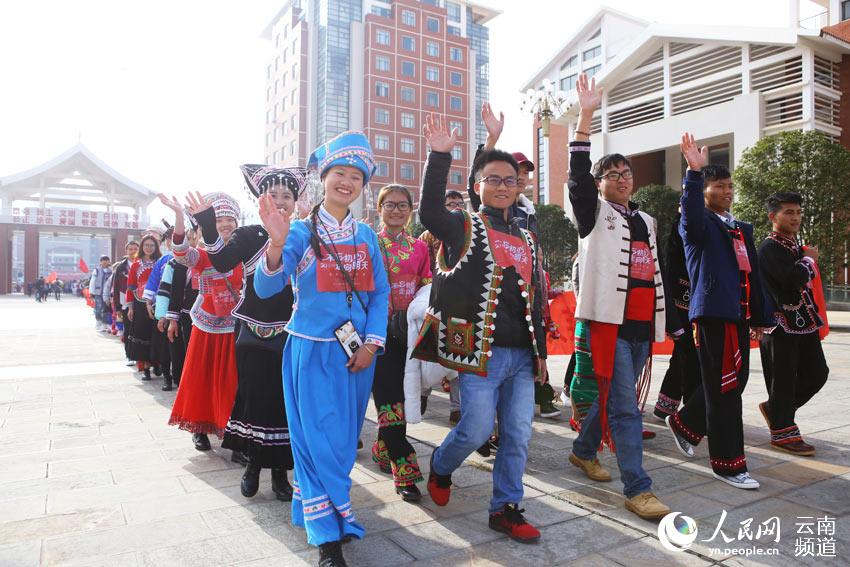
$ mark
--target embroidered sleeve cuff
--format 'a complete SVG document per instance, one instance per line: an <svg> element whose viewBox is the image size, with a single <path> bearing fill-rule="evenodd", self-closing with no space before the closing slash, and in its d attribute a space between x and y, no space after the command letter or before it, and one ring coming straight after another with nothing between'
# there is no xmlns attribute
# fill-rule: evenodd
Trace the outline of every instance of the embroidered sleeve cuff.
<svg viewBox="0 0 850 567"><path fill-rule="evenodd" d="M805 256L796 263L800 264L807 270L809 277L810 281L814 279L816 275L815 261L811 257Z"/></svg>
<svg viewBox="0 0 850 567"><path fill-rule="evenodd" d="M377 346L383 349L385 345L385 337L375 335L367 334L365 344L372 344Z"/></svg>
<svg viewBox="0 0 850 567"><path fill-rule="evenodd" d="M280 265L275 271L270 271L267 266L266 256L264 254L259 261L258 265L258 269L262 271L263 275L268 276L274 276L283 272L283 258Z"/></svg>
<svg viewBox="0 0 850 567"><path fill-rule="evenodd" d="M215 254L219 252L224 248L225 244L220 235L213 244L207 246L207 252L210 254Z"/></svg>
<svg viewBox="0 0 850 567"><path fill-rule="evenodd" d="M188 241L183 240L182 242L176 244L176 238L172 245L172 252L176 258L177 257L185 256L188 251L191 247Z"/></svg>
<svg viewBox="0 0 850 567"><path fill-rule="evenodd" d="M151 303L155 301L155 292L152 290L146 288L143 293L143 297L146 301L151 302Z"/></svg>
<svg viewBox="0 0 850 567"><path fill-rule="evenodd" d="M179 314L178 312L168 311L165 315L165 319L170 320L179 321Z"/></svg>
<svg viewBox="0 0 850 567"><path fill-rule="evenodd" d="M590 152L591 145L590 141L573 141L569 143L569 152Z"/></svg>

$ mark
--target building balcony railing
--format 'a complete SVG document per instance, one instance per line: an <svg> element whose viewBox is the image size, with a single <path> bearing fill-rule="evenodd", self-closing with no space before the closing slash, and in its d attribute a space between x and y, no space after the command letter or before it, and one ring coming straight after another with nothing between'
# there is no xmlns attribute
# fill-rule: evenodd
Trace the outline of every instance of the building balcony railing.
<svg viewBox="0 0 850 567"><path fill-rule="evenodd" d="M799 27L805 29L818 31L829 24L829 11L824 11L824 12L799 20Z"/></svg>

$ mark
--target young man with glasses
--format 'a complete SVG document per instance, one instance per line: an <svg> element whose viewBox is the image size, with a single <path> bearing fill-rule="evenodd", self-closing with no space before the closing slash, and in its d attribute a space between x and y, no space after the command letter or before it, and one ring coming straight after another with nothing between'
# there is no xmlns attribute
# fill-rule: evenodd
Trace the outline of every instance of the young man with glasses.
<svg viewBox="0 0 850 567"><path fill-rule="evenodd" d="M569 197L566 206L568 216L579 231L579 267L581 283L577 299L576 316L587 324L593 369L599 393L582 423L568 460L593 480L610 481L612 476L598 463L597 452L603 441L614 448L624 487L625 508L644 519L657 521L671 511L650 491L652 482L642 466L642 420L637 401L636 383L650 356L651 341L664 341L665 325L664 297L657 253L656 221L630 201L633 189L633 175L629 159L619 154L606 154L591 168L589 131L593 113L601 105L602 93L583 73L578 79L577 90L580 113L574 139L570 144Z"/></svg>
<svg viewBox="0 0 850 567"><path fill-rule="evenodd" d="M451 152L457 140L457 131L448 132L441 117L430 116L426 118L425 137L432 150L426 164L420 209L421 221L443 244L434 274L431 301L412 356L458 370L462 409L460 421L432 455L428 487L432 500L441 507L449 503L452 474L466 458L489 438L498 415L500 445L493 471L493 494L490 504L489 527L525 544L538 541L541 532L526 522L519 507L523 494L522 476L525 467L534 411L534 379L547 380L545 338L533 235L515 223L508 213L517 196L517 163L510 154L497 150L486 151L475 161L476 189L484 204L479 212L447 211L444 205L446 184L451 163Z"/></svg>

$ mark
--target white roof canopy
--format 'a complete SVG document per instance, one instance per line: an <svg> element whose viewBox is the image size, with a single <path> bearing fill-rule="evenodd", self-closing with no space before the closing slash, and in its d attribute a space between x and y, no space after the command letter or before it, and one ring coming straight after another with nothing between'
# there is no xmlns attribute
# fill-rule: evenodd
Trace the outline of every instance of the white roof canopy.
<svg viewBox="0 0 850 567"><path fill-rule="evenodd" d="M145 207L152 202L156 195L154 191L129 179L116 171L81 144L77 144L65 152L47 162L32 169L0 178L0 194L6 201L21 200L37 201L52 205L122 206L136 208Z"/></svg>

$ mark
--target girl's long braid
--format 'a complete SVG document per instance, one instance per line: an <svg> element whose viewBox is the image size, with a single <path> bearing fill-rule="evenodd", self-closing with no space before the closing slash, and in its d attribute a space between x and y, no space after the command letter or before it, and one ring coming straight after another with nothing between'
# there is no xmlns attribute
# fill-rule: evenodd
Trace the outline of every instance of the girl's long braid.
<svg viewBox="0 0 850 567"><path fill-rule="evenodd" d="M315 255L317 259L321 259L323 257L321 251L321 245L315 233L311 230L310 245L313 249ZM315 229L318 230L318 216L319 210L323 202L323 200L312 208L309 217L310 217L310 221Z"/></svg>

